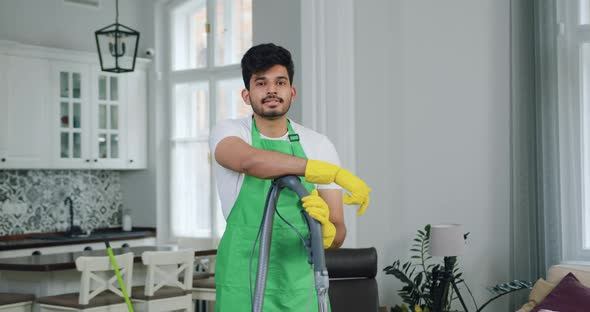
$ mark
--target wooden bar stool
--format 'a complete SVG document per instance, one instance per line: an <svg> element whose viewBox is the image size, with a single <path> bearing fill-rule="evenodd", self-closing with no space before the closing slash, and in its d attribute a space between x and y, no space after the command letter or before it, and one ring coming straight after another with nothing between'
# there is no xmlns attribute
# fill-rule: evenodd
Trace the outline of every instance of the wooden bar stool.
<svg viewBox="0 0 590 312"><path fill-rule="evenodd" d="M80 292L53 296L42 297L37 300L40 306L40 311L75 311L110 312L119 311L123 312L128 310L121 291L118 285L117 277L114 272L108 256L100 257L87 257L83 256L76 259L76 269L81 272L81 279ZM133 265L133 253L129 252L124 254L115 256L120 272L125 284L127 293L131 292L132 275Z"/></svg>
<svg viewBox="0 0 590 312"><path fill-rule="evenodd" d="M199 272L195 272L193 277L192 292L192 299L196 301L196 312L204 312L212 310L214 307L214 301L216 301L215 270L216 250L205 250L203 251L199 251L195 253L196 259L201 269ZM213 303L210 308L209 303Z"/></svg>
<svg viewBox="0 0 590 312"><path fill-rule="evenodd" d="M191 286L193 272L194 254L194 250L182 250L180 251L147 251L142 254L142 258L143 264L147 266L146 282L144 286L133 287L132 292L132 296L134 307L137 311L146 311L150 312L161 311L183 310L188 312L192 309Z"/></svg>
<svg viewBox="0 0 590 312"><path fill-rule="evenodd" d="M31 294L26 294L4 293L0 293L0 312L31 312L32 306L35 296Z"/></svg>

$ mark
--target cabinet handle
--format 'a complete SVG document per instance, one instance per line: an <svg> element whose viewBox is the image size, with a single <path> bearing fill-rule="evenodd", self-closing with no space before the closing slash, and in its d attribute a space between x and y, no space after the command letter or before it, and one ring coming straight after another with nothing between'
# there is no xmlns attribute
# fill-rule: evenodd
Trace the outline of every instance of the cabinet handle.
<svg viewBox="0 0 590 312"><path fill-rule="evenodd" d="M128 243L125 243L121 245L121 248L129 248L130 247Z"/></svg>
<svg viewBox="0 0 590 312"><path fill-rule="evenodd" d="M97 162L99 160L95 159L94 158L94 162Z"/></svg>
<svg viewBox="0 0 590 312"><path fill-rule="evenodd" d="M37 250L33 251L31 255L34 256L43 254L40 252L42 251Z"/></svg>
<svg viewBox="0 0 590 312"><path fill-rule="evenodd" d="M6 161L6 158L2 158L1 161L4 162Z"/></svg>
<svg viewBox="0 0 590 312"><path fill-rule="evenodd" d="M129 162L132 163L134 162L133 159L130 159Z"/></svg>
<svg viewBox="0 0 590 312"><path fill-rule="evenodd" d="M82 250L87 251L92 251L93 250L91 246L87 246Z"/></svg>
<svg viewBox="0 0 590 312"><path fill-rule="evenodd" d="M90 159L87 159L84 161L89 162L90 162Z"/></svg>

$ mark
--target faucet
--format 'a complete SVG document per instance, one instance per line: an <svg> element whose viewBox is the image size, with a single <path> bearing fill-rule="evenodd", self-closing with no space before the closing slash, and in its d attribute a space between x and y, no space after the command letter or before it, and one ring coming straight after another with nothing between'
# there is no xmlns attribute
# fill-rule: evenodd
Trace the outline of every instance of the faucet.
<svg viewBox="0 0 590 312"><path fill-rule="evenodd" d="M68 196L68 197L65 198L64 203L65 205L69 205L70 226L69 230L65 233L65 235L71 237L82 234L82 229L78 226L74 226L74 215L73 202L72 198Z"/></svg>

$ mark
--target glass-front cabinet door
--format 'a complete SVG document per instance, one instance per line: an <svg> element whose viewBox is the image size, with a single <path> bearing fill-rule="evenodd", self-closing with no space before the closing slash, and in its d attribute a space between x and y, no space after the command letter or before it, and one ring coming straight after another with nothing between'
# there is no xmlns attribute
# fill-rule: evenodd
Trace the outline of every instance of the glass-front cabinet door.
<svg viewBox="0 0 590 312"><path fill-rule="evenodd" d="M125 75L105 73L98 67L72 63L55 63L53 72L55 76L55 102L57 114L54 123L57 129L56 138L57 144L56 153L58 167L67 168L110 169L125 169L127 165L125 161L126 151L124 144L126 137L126 79Z"/></svg>
<svg viewBox="0 0 590 312"><path fill-rule="evenodd" d="M119 119L120 104L119 91L119 81L118 77L102 75L98 76L98 116L98 126L94 143L98 151L98 159L120 159L119 148L119 141L120 136Z"/></svg>
<svg viewBox="0 0 590 312"><path fill-rule="evenodd" d="M57 147L54 152L57 154L58 163L66 167L82 168L87 167L91 160L88 151L88 132L90 128L87 121L87 116L90 110L89 99L90 92L88 86L88 67L83 65L70 64L66 63L54 63L52 72L54 76L54 104L57 109L57 113L53 123L57 131Z"/></svg>
<svg viewBox="0 0 590 312"><path fill-rule="evenodd" d="M82 73L78 72L60 71L59 75L60 87L60 101L59 105L60 109L60 158L66 158L82 159L82 141L81 137L82 133L82 101L81 97L82 93L81 82ZM84 109L87 109L87 105L85 105Z"/></svg>
<svg viewBox="0 0 590 312"><path fill-rule="evenodd" d="M95 85L93 94L95 106L92 116L94 127L92 142L92 154L99 167L106 166L110 168L121 166L125 166L125 149L123 145L125 141L125 127L126 101L126 94L125 89L126 76L121 74L112 74L100 71L99 67L93 70L93 82Z"/></svg>

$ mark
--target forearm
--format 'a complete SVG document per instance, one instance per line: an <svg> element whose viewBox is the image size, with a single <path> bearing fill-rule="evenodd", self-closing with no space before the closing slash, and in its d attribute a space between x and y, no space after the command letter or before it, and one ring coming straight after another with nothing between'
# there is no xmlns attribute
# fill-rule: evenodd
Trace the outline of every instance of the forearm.
<svg viewBox="0 0 590 312"><path fill-rule="evenodd" d="M286 175L291 175L304 176L307 163L307 159L297 157L277 152L255 148L245 142L237 137L227 137L219 142L214 153L216 161L222 166L231 170L259 178L266 179L270 179Z"/></svg>
<svg viewBox="0 0 590 312"><path fill-rule="evenodd" d="M330 214L329 218L330 222L335 226L336 231L334 239L330 248L339 248L344 242L346 235L346 227L344 221L344 216L342 198L342 191L339 189L320 189L319 193L323 200L327 203L330 210Z"/></svg>
<svg viewBox="0 0 590 312"><path fill-rule="evenodd" d="M266 179L271 179L287 175L304 176L307 162L307 159L297 157L277 152L258 149L255 150L251 157L247 157L241 164L239 172L259 178Z"/></svg>
<svg viewBox="0 0 590 312"><path fill-rule="evenodd" d="M346 227L344 223L334 223L336 230L336 234L333 242L330 248L340 248L344 242L346 235Z"/></svg>

